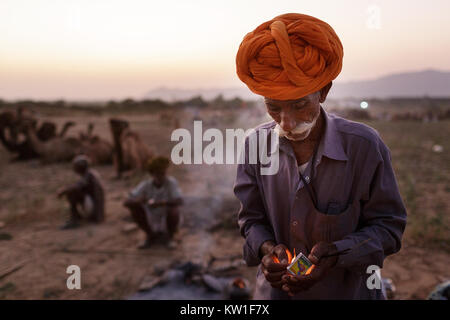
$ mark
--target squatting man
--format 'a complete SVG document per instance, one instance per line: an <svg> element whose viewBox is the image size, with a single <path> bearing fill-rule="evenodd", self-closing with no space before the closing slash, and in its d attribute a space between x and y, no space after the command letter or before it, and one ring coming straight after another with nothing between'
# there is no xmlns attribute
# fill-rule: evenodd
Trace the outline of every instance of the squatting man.
<svg viewBox="0 0 450 320"><path fill-rule="evenodd" d="M70 205L70 216L68 220L60 229L70 229L79 227L81 222L84 220L95 223L100 223L104 220L105 212L104 214L105 203L104 188L97 171L89 167L89 158L84 155L79 155L72 160L73 167L73 171L81 177L77 182L66 187L63 187L58 190L57 194L58 198L65 197Z"/></svg>
<svg viewBox="0 0 450 320"><path fill-rule="evenodd" d="M258 266L255 299L384 299L383 291L366 286L367 266L374 265L381 267L386 256L396 253L401 248L401 239L406 223L406 211L400 195L391 163L390 152L376 131L368 126L327 113L321 105L325 101L335 79L342 69L343 47L332 27L320 20L307 15L288 13L265 22L246 35L239 48L236 58L237 74L251 91L264 97L267 111L274 121L257 126L254 134L260 135L263 130L273 130L279 134L279 171L273 175L260 175L260 164L243 163L238 165L234 191L241 204L238 219L241 233L245 240L243 254L248 266ZM286 272L288 261L286 250L304 253L315 266L310 274L293 276ZM348 253L337 256L325 257L347 249ZM249 150L245 148L245 157L250 157ZM367 239L363 246L356 246Z"/></svg>
<svg viewBox="0 0 450 320"><path fill-rule="evenodd" d="M155 241L162 240L167 244L169 248L174 249L177 244L173 238L178 229L180 219L179 206L183 203L181 191L175 178L167 175L167 171L170 165L170 159L160 156L148 161L147 170L151 177L141 183L129 193L129 197L124 201L124 206L128 208L134 221L145 232L146 238L144 242L137 248L142 249L148 249Z"/></svg>

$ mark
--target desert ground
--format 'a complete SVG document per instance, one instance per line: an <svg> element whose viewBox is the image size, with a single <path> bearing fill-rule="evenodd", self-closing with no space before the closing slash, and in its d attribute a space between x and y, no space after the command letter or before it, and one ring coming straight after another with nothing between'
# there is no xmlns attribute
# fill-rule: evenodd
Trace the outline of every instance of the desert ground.
<svg viewBox="0 0 450 320"><path fill-rule="evenodd" d="M56 197L56 189L77 180L70 163L41 164L39 159L12 163L12 156L0 145L0 299L125 299L136 293L144 280L157 268L166 268L175 261L191 261L205 264L211 256L223 257L241 255L243 241L237 229L236 216L239 204L232 191L235 173L235 165L171 165L170 174L178 179L185 198L185 203L182 208L183 220L177 237L179 246L173 251L161 243L147 250L138 250L137 245L145 238L141 231L129 227L131 222L129 214L122 204L130 189L146 178L146 173L137 173L122 179L116 179L113 165L95 166L102 178L106 192L106 221L99 225L86 224L76 230L59 230L68 213L68 204ZM450 279L450 210L449 206L450 194L450 121L431 122L370 120L365 122L379 131L392 153L392 159L402 196L408 210L408 223L401 251L385 260L382 276L391 278L397 289L395 299L424 299L437 284ZM204 121L204 127L233 128L249 128L266 120L264 112L251 110L243 111L192 110L186 108L178 112L163 116L158 113L121 113L112 115L130 121L131 127L139 132L147 144L158 154L169 156L174 143L169 140L177 118L178 126L191 130L194 116ZM90 122L95 124L94 133L112 141L107 119L112 116L108 112L94 113L79 111L59 113L42 112L39 119L50 119L60 126L69 119L78 124L69 130L68 135L77 135ZM82 290L68 290L66 286L66 268L70 265L79 265L82 273ZM234 270L254 284L256 269L240 265ZM443 147L441 152L432 151L435 144Z"/></svg>

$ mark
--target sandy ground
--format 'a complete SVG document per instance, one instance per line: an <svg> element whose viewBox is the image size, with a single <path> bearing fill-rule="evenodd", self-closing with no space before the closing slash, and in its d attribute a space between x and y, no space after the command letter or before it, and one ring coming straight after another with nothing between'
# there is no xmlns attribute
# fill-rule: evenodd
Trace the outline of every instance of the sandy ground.
<svg viewBox="0 0 450 320"><path fill-rule="evenodd" d="M37 160L10 164L7 152L0 146L0 220L5 224L0 231L12 236L12 240L0 240L0 273L20 267L9 275L0 278L0 299L123 299L135 293L145 277L152 273L155 268L165 268L175 260L205 263L211 255L224 256L241 254L243 241L236 229L224 228L208 233L208 228L224 217L236 215L238 204L232 193L235 167L223 165L210 166L204 165L172 167L170 173L178 178L187 201L182 210L185 219L178 234L179 244L177 250L169 250L163 245L156 245L148 251L139 251L136 247L143 239L143 234L138 230L125 232L124 228L129 222L128 212L120 205L128 191L146 175L137 175L121 180L114 179L114 169L110 166L96 167L103 179L107 194L106 222L100 225L85 225L79 229L64 231L58 229L68 211L67 205L54 196L58 188L76 179L68 164L41 165ZM449 253L436 247L426 248L406 239L400 253L388 258L382 271L383 276L391 278L397 288L396 299L424 299L435 286L450 277L449 269L450 259ZM136 116L126 117L156 151L160 154L170 154L173 143L168 143L173 128L171 122L161 127L158 116ZM82 273L82 290L68 290L66 286L66 268L70 265L79 265ZM88 119L96 124L95 132L110 139L106 116L95 116ZM240 266L237 271L254 283L255 268ZM84 116L70 117L79 124L70 131L74 133L84 129L88 118ZM236 120L234 127L250 127L253 123L246 123L246 117ZM181 126L189 126L191 119L189 114L181 118ZM66 121L69 117L52 118L60 124ZM212 125L220 116L208 115Z"/></svg>

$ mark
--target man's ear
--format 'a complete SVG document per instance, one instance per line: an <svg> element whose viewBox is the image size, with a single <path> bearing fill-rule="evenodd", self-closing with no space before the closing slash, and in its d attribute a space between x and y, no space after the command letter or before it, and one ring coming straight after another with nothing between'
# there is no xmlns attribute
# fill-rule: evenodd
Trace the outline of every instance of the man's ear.
<svg viewBox="0 0 450 320"><path fill-rule="evenodd" d="M320 90L320 95L319 99L320 103L323 103L325 101L329 91L331 89L332 85L332 81L329 83Z"/></svg>

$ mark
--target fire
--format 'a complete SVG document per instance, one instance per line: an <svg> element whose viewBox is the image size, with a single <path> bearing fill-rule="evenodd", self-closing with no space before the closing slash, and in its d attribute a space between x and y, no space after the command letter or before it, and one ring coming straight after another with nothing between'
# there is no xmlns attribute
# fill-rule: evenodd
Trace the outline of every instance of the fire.
<svg viewBox="0 0 450 320"><path fill-rule="evenodd" d="M285 251L288 258L288 264L291 264L294 259L295 261L296 256L295 247L294 250L294 254L292 257L292 253L286 247ZM308 275L314 270L315 266L314 264L306 271L305 275ZM275 263L280 263L279 259L275 256L272 257L272 258Z"/></svg>
<svg viewBox="0 0 450 320"><path fill-rule="evenodd" d="M286 252L288 259L288 263L290 264L292 262L293 258L291 252L287 249L286 248Z"/></svg>
<svg viewBox="0 0 450 320"><path fill-rule="evenodd" d="M240 278L236 278L233 282L233 286L236 287L237 287L241 289L245 288L245 284L243 280L243 279Z"/></svg>
<svg viewBox="0 0 450 320"><path fill-rule="evenodd" d="M289 264L296 258L295 249L294 247L294 256L291 255L293 254L289 251L290 250L286 248L285 251L288 258L288 262ZM279 259L275 256L272 257L272 258L275 263L280 263Z"/></svg>
<svg viewBox="0 0 450 320"><path fill-rule="evenodd" d="M312 272L315 267L314 263L306 272L305 275L308 275Z"/></svg>

